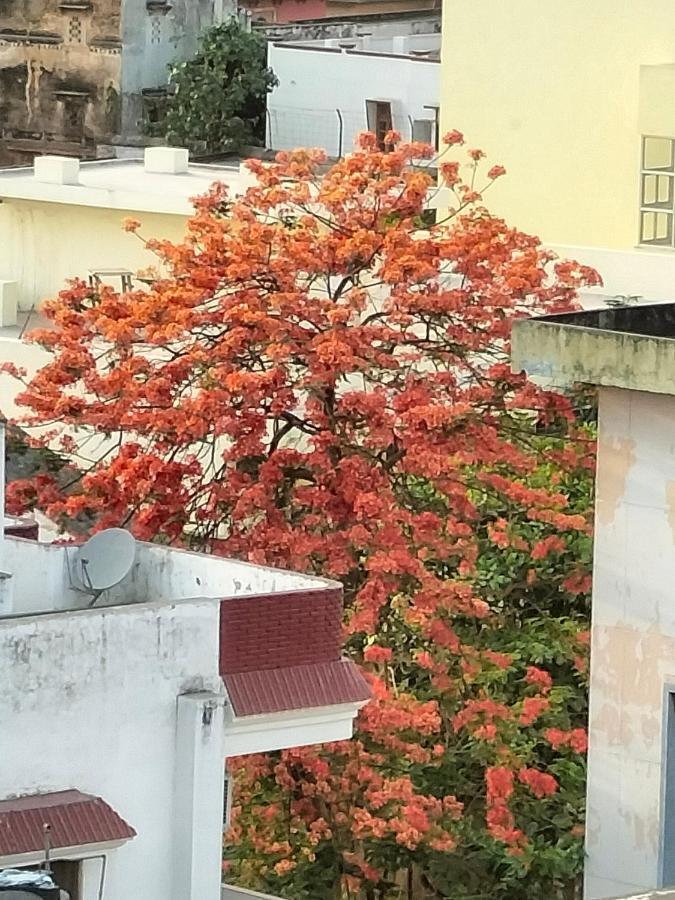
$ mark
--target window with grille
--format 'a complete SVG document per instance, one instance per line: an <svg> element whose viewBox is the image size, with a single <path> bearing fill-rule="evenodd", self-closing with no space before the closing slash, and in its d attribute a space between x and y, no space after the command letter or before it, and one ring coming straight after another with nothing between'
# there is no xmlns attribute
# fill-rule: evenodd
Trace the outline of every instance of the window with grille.
<svg viewBox="0 0 675 900"><path fill-rule="evenodd" d="M82 43L83 39L82 22L78 16L74 16L69 18L68 27L68 41L71 43Z"/></svg>
<svg viewBox="0 0 675 900"><path fill-rule="evenodd" d="M162 37L162 21L160 16L152 16L150 20L150 44L160 44Z"/></svg>
<svg viewBox="0 0 675 900"><path fill-rule="evenodd" d="M642 245L675 247L675 231L674 227L675 207L675 139L655 136L644 136L642 143L642 162L640 192L640 229L639 240Z"/></svg>

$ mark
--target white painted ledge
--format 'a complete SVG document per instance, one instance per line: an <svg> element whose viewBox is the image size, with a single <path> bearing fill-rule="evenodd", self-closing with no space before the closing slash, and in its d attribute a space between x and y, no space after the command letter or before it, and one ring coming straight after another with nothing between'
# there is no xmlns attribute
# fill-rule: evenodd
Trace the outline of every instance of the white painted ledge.
<svg viewBox="0 0 675 900"><path fill-rule="evenodd" d="M273 895L263 894L228 885L223 885L221 896L221 900L281 900Z"/></svg>
<svg viewBox="0 0 675 900"><path fill-rule="evenodd" d="M229 757L291 748L348 739L352 737L354 720L359 710L367 701L363 701L327 707L262 715L234 717L231 706L225 708L225 756Z"/></svg>

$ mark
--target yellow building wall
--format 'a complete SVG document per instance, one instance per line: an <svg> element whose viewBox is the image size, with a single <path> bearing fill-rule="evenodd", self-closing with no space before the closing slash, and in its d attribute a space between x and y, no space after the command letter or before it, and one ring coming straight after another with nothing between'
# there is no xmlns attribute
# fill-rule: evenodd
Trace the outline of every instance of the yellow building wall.
<svg viewBox="0 0 675 900"><path fill-rule="evenodd" d="M141 234L145 237L167 238L178 242L184 236L186 217L179 215L141 213L31 201L5 200L0 205L0 279L18 281L19 307L26 310L53 296L64 287L67 279L79 276L85 278L89 269L106 268L124 268L134 271L156 264L156 257L148 251L134 234L123 231L121 223L128 215L142 222Z"/></svg>
<svg viewBox="0 0 675 900"><path fill-rule="evenodd" d="M657 129L661 136L675 137L675 117L671 112L675 97L650 86L640 99L641 67L675 64L675 4L668 0L570 0L444 0L441 120L443 132L455 127L465 133L468 144L486 150L490 163L503 163L509 174L494 185L486 199L490 208L516 226L552 243L628 250L638 243L639 176L642 126Z"/></svg>

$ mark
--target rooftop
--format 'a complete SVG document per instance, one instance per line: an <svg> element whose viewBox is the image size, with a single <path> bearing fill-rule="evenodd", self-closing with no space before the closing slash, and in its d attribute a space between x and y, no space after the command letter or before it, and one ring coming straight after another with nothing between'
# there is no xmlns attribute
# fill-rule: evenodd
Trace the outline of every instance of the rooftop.
<svg viewBox="0 0 675 900"><path fill-rule="evenodd" d="M424 33L422 34L409 34L398 36L378 36L372 35L287 42L278 42L274 44L275 49L330 52L358 56L379 56L410 59L425 62L440 62L441 37L440 33Z"/></svg>
<svg viewBox="0 0 675 900"><path fill-rule="evenodd" d="M520 320L514 323L512 338L512 368L560 386L576 383L585 383L665 394L675 394L675 303L659 303L598 309Z"/></svg>
<svg viewBox="0 0 675 900"><path fill-rule="evenodd" d="M17 524L26 521L8 519L5 526L5 538L2 542L0 568L5 574L5 587L0 593L0 624L4 619L57 613L63 614L91 608L118 607L149 603L168 604L212 598L220 600L250 596L286 595L301 591L340 591L339 584L324 579L212 555L136 541L134 556L127 573L118 583L98 593L83 586L86 579L78 570L78 544L42 542L15 536ZM105 553L109 557L118 551L114 544Z"/></svg>
<svg viewBox="0 0 675 900"><path fill-rule="evenodd" d="M189 199L204 194L216 180L228 184L234 193L246 184L247 173L236 166L192 163L186 150L159 147L146 149L144 159L122 159L82 162L68 157L50 156L36 157L33 167L0 169L0 200L14 199L39 201L89 207L183 215L190 215L194 211Z"/></svg>
<svg viewBox="0 0 675 900"><path fill-rule="evenodd" d="M359 706L369 698L369 689L360 671L341 654L342 592L341 584L321 578L216 556L135 541L119 528L98 535L87 544L37 542L34 525L24 519L7 519L0 545L0 644L11 646L28 623L43 633L66 634L85 629L95 620L107 619L107 628L124 627L121 617L173 615L180 608L212 606L219 648L216 666L227 692L234 721L254 721L261 716L282 716L290 711Z"/></svg>

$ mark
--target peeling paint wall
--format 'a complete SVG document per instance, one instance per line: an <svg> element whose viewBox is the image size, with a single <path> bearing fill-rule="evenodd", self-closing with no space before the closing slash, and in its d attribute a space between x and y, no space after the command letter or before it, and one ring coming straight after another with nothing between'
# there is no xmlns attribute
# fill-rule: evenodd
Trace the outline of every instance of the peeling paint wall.
<svg viewBox="0 0 675 900"><path fill-rule="evenodd" d="M0 121L2 128L0 147L0 164L25 162L37 152L66 152L94 155L96 141L119 130L119 90L121 66L120 29L120 0L103 0L83 9L70 9L55 0L10 0L0 5Z"/></svg>
<svg viewBox="0 0 675 900"><path fill-rule="evenodd" d="M0 621L0 723L0 797L74 788L103 797L137 830L138 836L126 845L109 853L105 895L110 900L141 896L145 900L174 900L172 862L181 848L175 845L173 828L177 695L189 691L221 691L218 669L218 603L205 601L160 608L138 607L47 616L34 619ZM100 863L85 863L82 900L97 900Z"/></svg>
<svg viewBox="0 0 675 900"><path fill-rule="evenodd" d="M675 685L675 397L601 387L595 550L594 568L586 886L586 900L632 894L659 886L662 824L661 807L663 751L664 697L667 685Z"/></svg>
<svg viewBox="0 0 675 900"><path fill-rule="evenodd" d="M149 5L143 0L98 0L78 10L56 0L1 0L0 15L0 165L27 163L38 152L55 152L95 158L97 145L117 138L132 139L141 135L143 116L142 89L166 86L169 62L187 58L194 53L201 30L235 13L235 0L177 0L163 7Z"/></svg>

